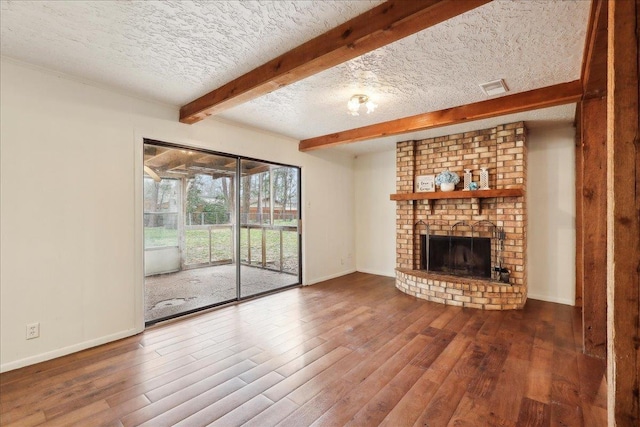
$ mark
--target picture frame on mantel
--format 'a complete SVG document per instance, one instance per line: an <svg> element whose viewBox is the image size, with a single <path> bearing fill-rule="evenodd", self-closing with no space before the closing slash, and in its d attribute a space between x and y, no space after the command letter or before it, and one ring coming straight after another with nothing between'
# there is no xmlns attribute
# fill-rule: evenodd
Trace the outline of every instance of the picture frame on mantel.
<svg viewBox="0 0 640 427"><path fill-rule="evenodd" d="M415 192L435 192L436 188L435 187L435 175L418 175L415 180Z"/></svg>

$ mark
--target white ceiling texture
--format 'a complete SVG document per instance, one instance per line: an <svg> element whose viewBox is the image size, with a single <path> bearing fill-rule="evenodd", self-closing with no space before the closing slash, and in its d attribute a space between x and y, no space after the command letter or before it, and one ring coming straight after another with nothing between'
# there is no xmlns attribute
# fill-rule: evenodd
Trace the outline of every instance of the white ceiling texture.
<svg viewBox="0 0 640 427"><path fill-rule="evenodd" d="M0 14L0 53L5 56L87 80L142 98L180 106L206 93L379 4L381 0L335 1L44 1L2 0ZM221 118L299 139L308 138L487 99L478 84L503 78L511 94L579 79L590 5L588 0L495 0L469 12L335 67L220 113ZM355 154L388 149L397 141L442 135L524 119L531 127L572 122L576 105L567 105L346 145L334 149L347 150ZM379 106L374 113L349 116L346 107L350 95L364 92Z"/></svg>

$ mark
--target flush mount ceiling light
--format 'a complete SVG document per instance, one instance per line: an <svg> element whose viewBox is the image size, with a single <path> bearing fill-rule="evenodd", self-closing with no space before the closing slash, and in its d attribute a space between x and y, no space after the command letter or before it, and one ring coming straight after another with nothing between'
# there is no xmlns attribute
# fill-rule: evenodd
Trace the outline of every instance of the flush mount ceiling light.
<svg viewBox="0 0 640 427"><path fill-rule="evenodd" d="M492 96L501 94L506 93L508 89L502 79L498 79L500 80L496 80L480 84L479 85L483 91L487 96Z"/></svg>
<svg viewBox="0 0 640 427"><path fill-rule="evenodd" d="M365 105L367 114L373 113L375 109L378 105L372 102L367 95L361 94L356 94L351 97L347 104L348 108L348 114L354 116L358 116L361 105Z"/></svg>

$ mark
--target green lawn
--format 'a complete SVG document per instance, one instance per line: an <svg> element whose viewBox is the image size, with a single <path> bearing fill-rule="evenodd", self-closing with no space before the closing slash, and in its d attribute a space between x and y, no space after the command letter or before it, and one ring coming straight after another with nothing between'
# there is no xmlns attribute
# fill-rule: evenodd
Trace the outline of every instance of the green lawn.
<svg viewBox="0 0 640 427"><path fill-rule="evenodd" d="M178 246L178 233L176 229L169 229L162 227L145 227L144 233L145 243L145 248L157 247L172 246Z"/></svg>
<svg viewBox="0 0 640 427"><path fill-rule="evenodd" d="M185 243L186 249L185 254L187 265L205 263L209 262L209 230L186 230ZM229 228L211 229L211 262L220 261L232 259L232 231L230 226ZM145 227L145 247L172 246L178 246L178 235L177 230L166 229L162 227ZM282 233L283 243L283 261L287 271L297 271L298 245L298 233L286 231ZM266 256L266 261L271 267L278 268L280 263L280 232L276 230L265 230ZM251 229L251 263L259 265L262 261L262 229ZM244 263L248 261L248 230L244 227L241 231L241 258ZM285 225L293 225L290 221Z"/></svg>

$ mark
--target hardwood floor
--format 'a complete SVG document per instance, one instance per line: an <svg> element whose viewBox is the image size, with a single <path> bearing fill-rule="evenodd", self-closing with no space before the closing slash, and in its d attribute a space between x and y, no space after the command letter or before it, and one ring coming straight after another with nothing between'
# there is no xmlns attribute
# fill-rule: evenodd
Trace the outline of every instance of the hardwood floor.
<svg viewBox="0 0 640 427"><path fill-rule="evenodd" d="M491 312L450 307L415 299L396 290L392 278L357 273L312 286L291 290L154 327L137 336L0 375L0 425L157 426L241 425L258 426L447 426L606 426L605 362L580 354L581 318L578 308L531 300L522 311Z"/></svg>

